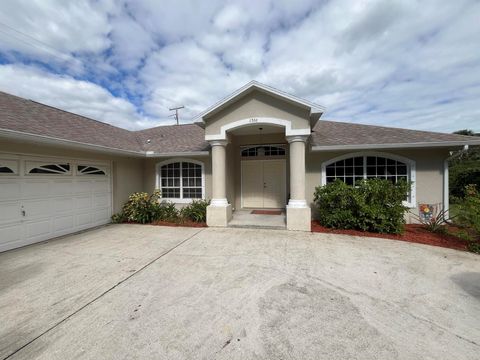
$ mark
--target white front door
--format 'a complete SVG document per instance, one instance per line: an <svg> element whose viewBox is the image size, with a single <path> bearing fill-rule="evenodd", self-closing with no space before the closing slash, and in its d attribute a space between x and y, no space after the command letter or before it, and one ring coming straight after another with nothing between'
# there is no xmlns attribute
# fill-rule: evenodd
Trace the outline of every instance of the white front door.
<svg viewBox="0 0 480 360"><path fill-rule="evenodd" d="M242 161L242 207L249 208L281 208L285 207L286 201L286 165L285 160L254 160Z"/></svg>
<svg viewBox="0 0 480 360"><path fill-rule="evenodd" d="M78 161L66 159L58 160L22 157L16 157L0 154L0 251L3 251L96 226L108 223L112 212L110 177L110 170L108 164L88 161Z"/></svg>

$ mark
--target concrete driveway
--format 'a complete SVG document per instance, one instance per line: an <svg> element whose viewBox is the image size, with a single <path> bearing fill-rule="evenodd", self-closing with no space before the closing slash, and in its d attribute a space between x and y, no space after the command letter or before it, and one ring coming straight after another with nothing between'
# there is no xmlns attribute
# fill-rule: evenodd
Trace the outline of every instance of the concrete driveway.
<svg viewBox="0 0 480 360"><path fill-rule="evenodd" d="M480 256L458 251L387 240L269 230L172 228L135 225L113 225L104 228L0 254L0 358L23 359L367 359L477 359L480 353Z"/></svg>

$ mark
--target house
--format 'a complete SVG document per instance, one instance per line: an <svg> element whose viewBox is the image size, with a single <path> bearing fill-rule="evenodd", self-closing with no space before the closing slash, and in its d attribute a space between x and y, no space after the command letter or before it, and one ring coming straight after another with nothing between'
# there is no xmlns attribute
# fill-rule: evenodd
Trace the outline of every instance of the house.
<svg viewBox="0 0 480 360"><path fill-rule="evenodd" d="M351 184L361 178L380 177L395 181L402 179L410 180L413 184L406 203L415 211L418 203L442 203L448 207L448 166L446 160L450 151L460 149L466 145L479 145L480 141L466 136L327 121L322 119L323 107L257 82L251 82L203 112L191 124L159 127L138 131L130 131L5 93L0 93L0 251L9 249L108 223L112 214L119 211L131 192L161 190L164 198L180 204L203 198L212 200L207 212L208 226L227 226L235 209L250 208L286 208L287 229L310 231L311 207L315 187L339 179Z"/></svg>

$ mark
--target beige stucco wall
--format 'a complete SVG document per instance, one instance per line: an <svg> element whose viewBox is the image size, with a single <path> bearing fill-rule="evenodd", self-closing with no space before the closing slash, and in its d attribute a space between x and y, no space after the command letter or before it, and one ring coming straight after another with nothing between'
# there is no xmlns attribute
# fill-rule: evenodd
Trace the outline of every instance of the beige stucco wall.
<svg viewBox="0 0 480 360"><path fill-rule="evenodd" d="M418 203L430 203L432 204L443 203L444 199L443 183L444 179L444 161L449 155L447 149L411 149L407 150L385 150L379 151L379 153L399 155L415 161L416 163L416 207ZM322 163L338 156L357 152L355 151L345 151L341 152L311 152L307 153L306 164L306 189L307 203L312 204L315 187L321 184L321 171ZM413 217L408 213L407 218L407 222L413 222ZM418 207L409 210L418 215Z"/></svg>
<svg viewBox="0 0 480 360"><path fill-rule="evenodd" d="M288 103L284 101L258 91L253 91L224 109L213 115L204 119L206 124L205 131L206 135L212 135L219 134L222 126L235 121L257 117L269 117L279 119L287 120L291 121L292 129L302 129L310 127L309 118L309 110Z"/></svg>
<svg viewBox="0 0 480 360"><path fill-rule="evenodd" d="M76 150L61 146L53 146L41 144L28 143L3 139L0 139L0 152L20 155L63 158L79 160L106 161L110 162L111 166L112 185L113 211L115 213L120 211L122 206L132 192L143 191L143 166L144 158L136 158L114 155L90 151Z"/></svg>

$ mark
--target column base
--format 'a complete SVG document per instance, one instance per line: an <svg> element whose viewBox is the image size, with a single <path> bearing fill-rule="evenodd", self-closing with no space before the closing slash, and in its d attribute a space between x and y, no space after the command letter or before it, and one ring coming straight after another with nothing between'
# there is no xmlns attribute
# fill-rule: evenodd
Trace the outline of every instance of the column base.
<svg viewBox="0 0 480 360"><path fill-rule="evenodd" d="M232 205L227 203L226 205L209 205L207 208L207 225L210 227L226 227L231 219L232 217Z"/></svg>
<svg viewBox="0 0 480 360"><path fill-rule="evenodd" d="M310 232L311 230L311 208L307 206L305 207L293 207L287 204L286 211L287 230L299 231L303 231Z"/></svg>

